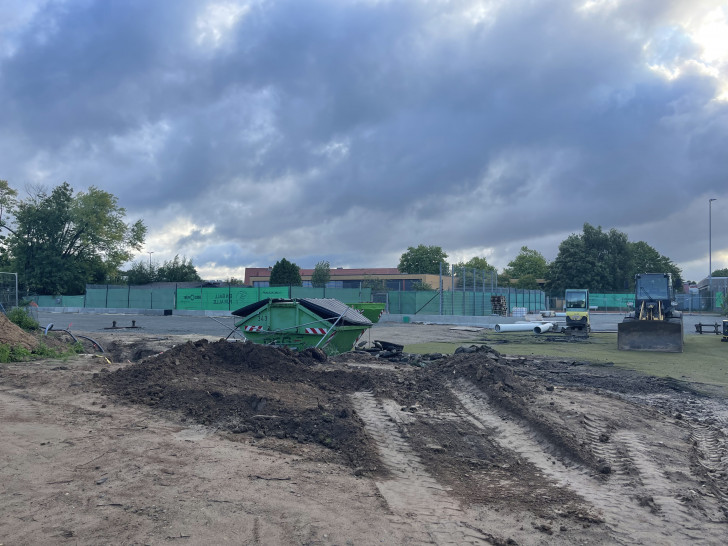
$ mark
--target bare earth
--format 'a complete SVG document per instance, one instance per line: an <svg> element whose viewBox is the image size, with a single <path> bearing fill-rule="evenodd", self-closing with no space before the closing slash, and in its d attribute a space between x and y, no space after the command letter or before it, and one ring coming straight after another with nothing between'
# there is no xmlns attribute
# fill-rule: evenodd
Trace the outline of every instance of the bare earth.
<svg viewBox="0 0 728 546"><path fill-rule="evenodd" d="M185 336L148 336L123 331L92 336L107 349L106 356L82 355L71 360L0 365L0 546L14 544L646 544L726 544L728 537L728 404L677 382L644 377L606 366L575 365L555 359L510 358L486 347L416 366L388 361L361 352L324 360L318 353L295 354L285 350ZM370 337L395 342L473 340L478 334L430 324L375 328Z"/></svg>

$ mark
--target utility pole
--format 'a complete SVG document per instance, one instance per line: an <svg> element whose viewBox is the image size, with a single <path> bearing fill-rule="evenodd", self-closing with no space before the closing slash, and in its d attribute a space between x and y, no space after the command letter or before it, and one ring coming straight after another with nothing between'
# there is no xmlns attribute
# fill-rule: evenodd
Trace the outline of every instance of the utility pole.
<svg viewBox="0 0 728 546"><path fill-rule="evenodd" d="M709 282L709 287L710 309L712 311L714 306L712 286L712 202L718 199L714 198L709 198L709 274L708 278Z"/></svg>

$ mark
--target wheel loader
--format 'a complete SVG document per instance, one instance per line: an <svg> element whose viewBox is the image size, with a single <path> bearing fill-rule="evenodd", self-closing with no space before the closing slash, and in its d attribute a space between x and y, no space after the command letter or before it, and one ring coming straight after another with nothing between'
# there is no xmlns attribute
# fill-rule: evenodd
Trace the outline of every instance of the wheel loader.
<svg viewBox="0 0 728 546"><path fill-rule="evenodd" d="M682 314L675 307L671 275L667 273L647 273L635 275L635 289L634 312L630 313L618 326L618 350L673 352L683 352L683 325Z"/></svg>

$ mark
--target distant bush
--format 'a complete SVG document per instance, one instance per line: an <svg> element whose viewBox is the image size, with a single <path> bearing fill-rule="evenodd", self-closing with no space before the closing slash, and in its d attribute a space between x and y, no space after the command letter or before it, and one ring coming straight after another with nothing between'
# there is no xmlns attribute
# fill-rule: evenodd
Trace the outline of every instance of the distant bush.
<svg viewBox="0 0 728 546"><path fill-rule="evenodd" d="M16 325L25 330L35 330L40 327L39 323L26 311L23 308L17 307L7 313L7 318Z"/></svg>

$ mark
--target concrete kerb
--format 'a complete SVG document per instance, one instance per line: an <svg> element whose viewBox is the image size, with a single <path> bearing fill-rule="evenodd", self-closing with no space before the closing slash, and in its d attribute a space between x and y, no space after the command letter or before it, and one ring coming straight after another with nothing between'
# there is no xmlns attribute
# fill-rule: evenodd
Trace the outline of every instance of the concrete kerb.
<svg viewBox="0 0 728 546"><path fill-rule="evenodd" d="M68 313L91 314L119 314L157 316L173 315L188 316L227 317L233 316L231 311L217 310L175 310L153 309L129 308L90 308L68 307L38 307L37 309L43 312L63 314Z"/></svg>

